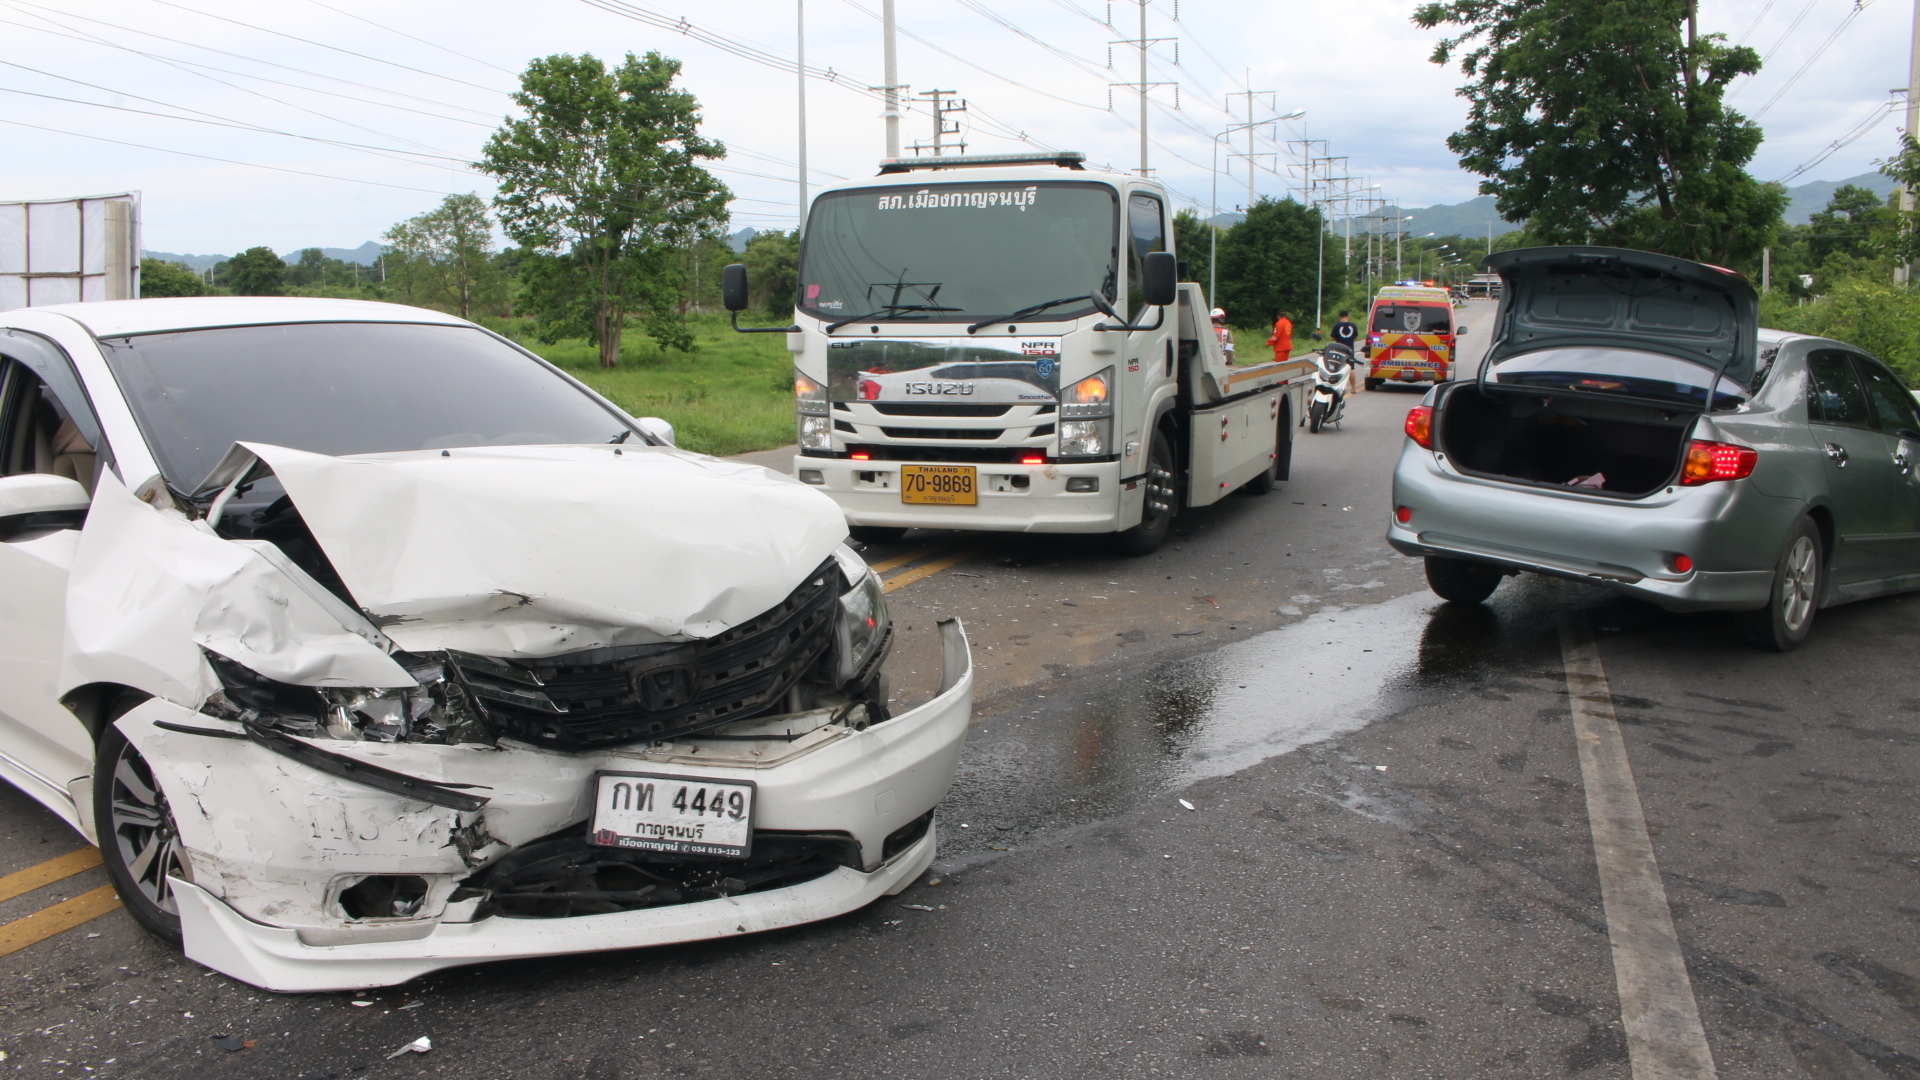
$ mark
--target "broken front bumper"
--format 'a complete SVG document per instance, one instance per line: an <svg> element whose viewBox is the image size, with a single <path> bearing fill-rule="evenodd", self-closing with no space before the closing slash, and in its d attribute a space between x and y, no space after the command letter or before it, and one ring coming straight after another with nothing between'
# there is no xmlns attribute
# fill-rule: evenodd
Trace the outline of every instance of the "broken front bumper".
<svg viewBox="0 0 1920 1080"><path fill-rule="evenodd" d="M683 741L570 755L504 741L498 747L326 742L328 750L488 799L480 810L464 811L382 791L306 766L241 739L194 734L220 722L155 698L118 721L168 796L195 881L176 881L187 957L254 985L277 991L345 990L395 984L437 969L477 962L689 942L797 925L843 914L904 888L932 862L937 837L925 820L951 783L971 714L972 676L964 632L956 619L941 624L946 670L937 697L863 731L829 724L793 741ZM755 784L755 832L836 834L858 845L860 867L844 865L798 884L706 900L558 919L489 915L483 898L455 898L456 890L508 853L534 841L586 829L594 774L603 769ZM406 875L424 880L427 895L408 917L354 919L342 904L342 893L373 875Z"/></svg>

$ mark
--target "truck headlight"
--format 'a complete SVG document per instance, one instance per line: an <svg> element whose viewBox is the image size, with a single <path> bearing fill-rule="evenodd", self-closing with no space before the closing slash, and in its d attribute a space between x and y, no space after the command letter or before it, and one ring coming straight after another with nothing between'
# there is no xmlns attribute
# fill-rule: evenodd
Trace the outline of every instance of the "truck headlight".
<svg viewBox="0 0 1920 1080"><path fill-rule="evenodd" d="M1065 388L1061 394L1058 456L1062 458L1103 456L1109 453L1112 443L1112 414L1111 391L1115 368L1110 366Z"/></svg>
<svg viewBox="0 0 1920 1080"><path fill-rule="evenodd" d="M826 390L822 384L796 369L795 374L795 389L797 399L802 402L824 402L826 398Z"/></svg>
<svg viewBox="0 0 1920 1080"><path fill-rule="evenodd" d="M804 415L799 416L798 443L803 449L831 449L831 419L825 415Z"/></svg>
<svg viewBox="0 0 1920 1080"><path fill-rule="evenodd" d="M853 587L841 595L837 643L838 667L835 680L842 686L865 679L878 665L890 644L891 626L884 599L884 588L879 576L868 568L858 555L843 546L836 554L846 577L853 583Z"/></svg>

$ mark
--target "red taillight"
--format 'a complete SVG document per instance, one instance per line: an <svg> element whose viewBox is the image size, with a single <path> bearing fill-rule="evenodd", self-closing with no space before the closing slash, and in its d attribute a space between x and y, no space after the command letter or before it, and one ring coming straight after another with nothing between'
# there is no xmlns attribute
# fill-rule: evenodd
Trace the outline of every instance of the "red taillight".
<svg viewBox="0 0 1920 1080"><path fill-rule="evenodd" d="M1743 446L1703 440L1693 440L1688 445L1680 482L1683 486L1695 486L1713 482L1743 479L1752 473L1757 462L1757 450Z"/></svg>
<svg viewBox="0 0 1920 1080"><path fill-rule="evenodd" d="M878 400L881 392L881 386L874 380L860 380L858 387L862 400Z"/></svg>
<svg viewBox="0 0 1920 1080"><path fill-rule="evenodd" d="M1402 524L1409 523L1413 512L1410 506L1401 506L1396 508L1395 515L1398 522Z"/></svg>
<svg viewBox="0 0 1920 1080"><path fill-rule="evenodd" d="M1043 454L1024 454L1019 458L1019 463L1025 465L1041 465L1045 463L1045 458Z"/></svg>
<svg viewBox="0 0 1920 1080"><path fill-rule="evenodd" d="M1671 569L1676 573L1684 574L1690 572L1693 568L1693 560L1685 554L1672 555L1669 561Z"/></svg>
<svg viewBox="0 0 1920 1080"><path fill-rule="evenodd" d="M1422 405L1409 410L1405 423L1405 434L1423 448L1433 449L1432 431L1433 411L1431 407Z"/></svg>
<svg viewBox="0 0 1920 1080"><path fill-rule="evenodd" d="M855 450L850 453L850 459L857 461L867 461L871 460L871 455L869 451L863 450Z"/></svg>

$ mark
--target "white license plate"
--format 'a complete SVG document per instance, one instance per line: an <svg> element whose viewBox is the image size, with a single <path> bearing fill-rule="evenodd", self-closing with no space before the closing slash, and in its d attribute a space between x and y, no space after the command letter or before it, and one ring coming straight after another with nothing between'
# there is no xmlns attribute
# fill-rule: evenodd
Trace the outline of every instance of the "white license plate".
<svg viewBox="0 0 1920 1080"><path fill-rule="evenodd" d="M609 772L596 774L594 807L590 836L593 843L604 846L680 854L743 858L750 854L755 786L751 781L724 781L659 775Z"/></svg>

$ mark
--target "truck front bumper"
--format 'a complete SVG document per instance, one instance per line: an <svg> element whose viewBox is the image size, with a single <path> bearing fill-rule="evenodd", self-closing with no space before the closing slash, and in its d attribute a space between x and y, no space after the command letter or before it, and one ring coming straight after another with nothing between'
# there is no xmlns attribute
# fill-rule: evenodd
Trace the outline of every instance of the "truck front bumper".
<svg viewBox="0 0 1920 1080"><path fill-rule="evenodd" d="M863 526L1022 532L1101 533L1117 531L1124 494L1120 462L1022 464L977 462L978 504L971 506L911 504L901 501L901 466L912 462L870 461L795 455L793 475L831 496L842 509L850 525ZM1069 484L1083 488L1091 480L1094 491L1069 491Z"/></svg>

